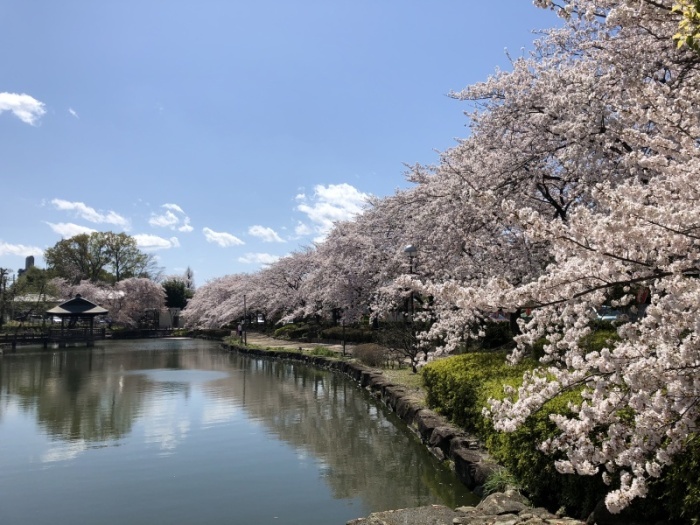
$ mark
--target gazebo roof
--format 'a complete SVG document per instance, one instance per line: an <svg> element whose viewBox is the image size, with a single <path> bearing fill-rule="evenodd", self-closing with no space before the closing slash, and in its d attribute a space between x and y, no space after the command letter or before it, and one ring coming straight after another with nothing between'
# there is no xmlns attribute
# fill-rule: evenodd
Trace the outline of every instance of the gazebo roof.
<svg viewBox="0 0 700 525"><path fill-rule="evenodd" d="M93 316L107 314L109 311L81 297L79 293L74 298L64 302L46 311L47 315L64 316Z"/></svg>

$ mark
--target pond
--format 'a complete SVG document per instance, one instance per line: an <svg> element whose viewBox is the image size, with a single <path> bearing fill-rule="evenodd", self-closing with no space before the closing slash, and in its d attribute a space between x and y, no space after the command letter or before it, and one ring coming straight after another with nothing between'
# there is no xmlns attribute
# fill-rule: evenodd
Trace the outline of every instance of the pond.
<svg viewBox="0 0 700 525"><path fill-rule="evenodd" d="M475 499L444 466L437 462L395 416L347 378L301 365L223 352L214 342L184 339L108 342L91 349L21 351L0 358L0 523L7 524L177 524L230 523L253 524L341 524L374 511L430 504L460 505L474 503Z"/></svg>

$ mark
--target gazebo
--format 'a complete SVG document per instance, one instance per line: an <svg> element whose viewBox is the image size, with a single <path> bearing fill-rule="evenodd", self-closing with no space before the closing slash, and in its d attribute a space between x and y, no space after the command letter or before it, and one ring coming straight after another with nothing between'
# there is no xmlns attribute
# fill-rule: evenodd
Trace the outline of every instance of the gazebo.
<svg viewBox="0 0 700 525"><path fill-rule="evenodd" d="M46 311L47 316L58 317L61 319L61 326L60 335L54 338L58 341L59 346L64 346L68 340L74 341L85 340L88 346L93 346L94 342L94 320L96 316L108 314L107 310L84 298L78 293L74 298L64 302ZM69 327L80 319L89 320L89 328L81 330L66 329L65 321L69 319Z"/></svg>

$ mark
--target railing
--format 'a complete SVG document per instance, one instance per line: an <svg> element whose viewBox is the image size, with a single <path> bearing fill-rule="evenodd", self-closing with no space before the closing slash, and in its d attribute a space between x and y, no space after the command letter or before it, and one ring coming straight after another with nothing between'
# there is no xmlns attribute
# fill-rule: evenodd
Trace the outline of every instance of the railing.
<svg viewBox="0 0 700 525"><path fill-rule="evenodd" d="M110 338L117 339L158 338L173 336L173 329L141 329L108 331L104 328L93 329L92 334L88 327L67 329L53 328L42 331L33 331L29 330L0 334L0 347L10 347L15 348L19 345L42 344L46 347L50 344L57 343L61 346L68 343L85 342L90 346L93 341Z"/></svg>
<svg viewBox="0 0 700 525"><path fill-rule="evenodd" d="M89 328L66 329L54 329L52 328L45 331L35 331L29 330L0 334L0 346L14 349L19 345L42 344L45 348L51 343L57 343L61 345L68 343L81 342L87 342L89 345L93 340L106 339L106 332L105 328L93 330L92 333Z"/></svg>

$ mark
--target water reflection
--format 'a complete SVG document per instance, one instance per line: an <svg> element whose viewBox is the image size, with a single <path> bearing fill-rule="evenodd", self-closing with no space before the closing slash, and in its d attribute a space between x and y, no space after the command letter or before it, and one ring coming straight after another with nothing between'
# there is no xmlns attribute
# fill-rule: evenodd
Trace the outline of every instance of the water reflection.
<svg viewBox="0 0 700 525"><path fill-rule="evenodd" d="M272 497L285 513L302 512L288 523L314 523L311 513L324 523L340 522L376 510L434 503L456 506L471 501L470 496L387 412L345 378L294 364L224 353L206 341L158 341L131 343L117 342L94 348L10 356L0 360L0 442L7 435L28 458L0 456L0 483L4 486L11 476L33 483L34 493L53 488L40 486L45 478L34 475L31 464L37 456L43 465L65 464L66 468L92 469L99 464L107 473L93 480L96 489L123 477L135 493L157 490L154 478L169 497L178 489L189 499L207 496L224 489L239 496L238 513L247 512L248 523L264 522L277 516L258 517ZM164 460L178 482L175 489L162 482ZM329 493L322 504L315 480L322 479ZM180 508L168 521L187 523L187 512ZM196 514L222 512L215 506L201 504ZM332 501L359 502L361 507L340 509ZM11 495L0 493L0 505L12 507ZM140 515L147 516L151 503L145 502ZM322 516L324 505L337 520ZM246 500L264 497L266 502L253 504ZM116 512L113 523L125 517ZM103 514L93 520L106 523ZM281 493L270 493L278 485Z"/></svg>

